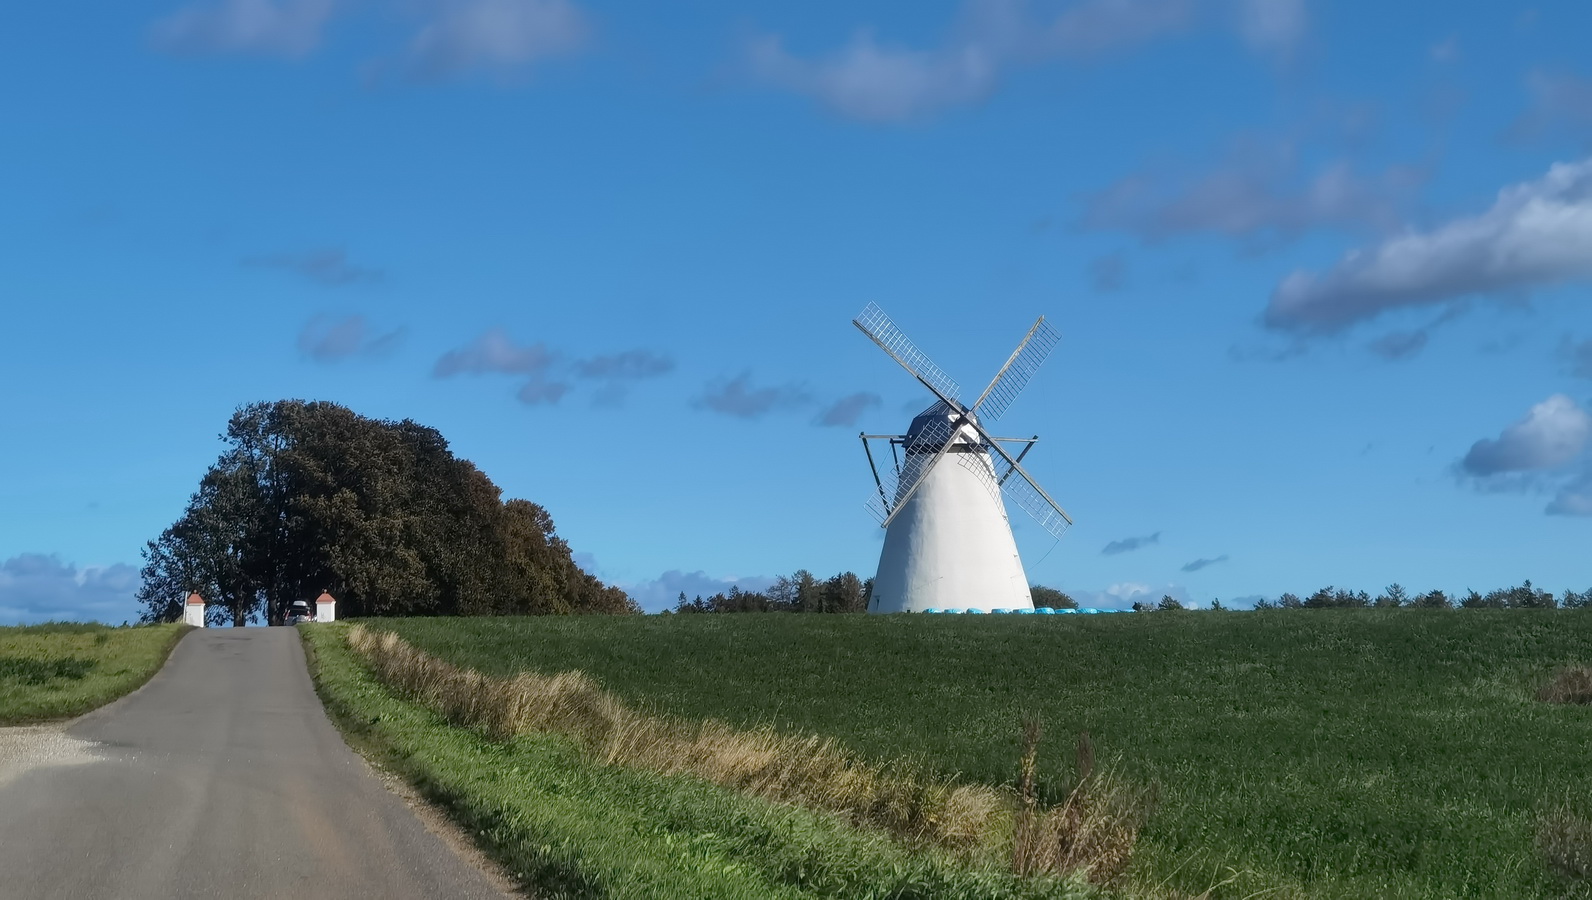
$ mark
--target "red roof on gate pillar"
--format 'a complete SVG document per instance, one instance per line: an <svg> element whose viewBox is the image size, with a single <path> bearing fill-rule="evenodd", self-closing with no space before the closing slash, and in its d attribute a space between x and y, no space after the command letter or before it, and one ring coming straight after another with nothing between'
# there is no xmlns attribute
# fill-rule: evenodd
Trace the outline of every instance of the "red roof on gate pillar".
<svg viewBox="0 0 1592 900"><path fill-rule="evenodd" d="M326 603L335 603L335 598L328 592L324 592L316 599L317 604Z"/></svg>
<svg viewBox="0 0 1592 900"><path fill-rule="evenodd" d="M205 605L205 601L198 592L193 592L186 598L186 605Z"/></svg>

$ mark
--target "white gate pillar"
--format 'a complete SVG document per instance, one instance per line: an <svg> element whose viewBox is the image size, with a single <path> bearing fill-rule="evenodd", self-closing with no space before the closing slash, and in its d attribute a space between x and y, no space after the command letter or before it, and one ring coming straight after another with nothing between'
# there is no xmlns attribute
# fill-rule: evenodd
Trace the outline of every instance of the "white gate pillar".
<svg viewBox="0 0 1592 900"><path fill-rule="evenodd" d="M324 592L316 599L316 621L322 623L336 621L335 611L336 600L329 592Z"/></svg>
<svg viewBox="0 0 1592 900"><path fill-rule="evenodd" d="M206 602L197 591L189 594L184 605L183 620L185 624L201 628L205 627L205 620Z"/></svg>

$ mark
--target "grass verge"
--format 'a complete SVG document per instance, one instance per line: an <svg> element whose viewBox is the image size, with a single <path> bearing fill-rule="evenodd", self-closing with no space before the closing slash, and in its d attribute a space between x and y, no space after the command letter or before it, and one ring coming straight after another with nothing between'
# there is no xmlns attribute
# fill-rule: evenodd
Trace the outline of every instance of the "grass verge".
<svg viewBox="0 0 1592 900"><path fill-rule="evenodd" d="M75 717L112 701L140 687L159 670L188 627L174 624L115 628L99 624L55 623L31 626L0 627L0 726L34 723Z"/></svg>
<svg viewBox="0 0 1592 900"><path fill-rule="evenodd" d="M374 620L424 651L493 675L584 670L626 703L687 720L714 718L736 728L822 734L879 763L916 752L930 769L985 783L1013 785L1022 748L1013 723L1032 713L1052 736L1039 752L1034 790L1041 803L1061 804L1076 776L1067 736L1087 730L1101 759L1117 760L1124 779L1159 788L1154 814L1140 832L1126 875L1130 882L1197 894L1222 881L1212 896L1340 900L1471 897L1498 900L1557 896L1562 886L1537 847L1541 811L1565 798L1584 819L1592 792L1592 707L1538 702L1536 693L1557 669L1592 662L1592 610L1311 610L1126 616L1001 617L729 615L568 618Z"/></svg>
<svg viewBox="0 0 1592 900"><path fill-rule="evenodd" d="M593 761L572 738L531 732L496 741L477 731L452 726L442 714L401 698L376 679L346 644L344 626L309 626L302 630L318 692L331 715L359 749L410 782L427 799L441 806L477 838L483 849L539 897L686 898L1083 898L1103 896L1085 884L1054 878L1018 879L996 863L972 864L935 849L910 850L879 833L850 826L839 817L751 797L693 776L652 773Z"/></svg>

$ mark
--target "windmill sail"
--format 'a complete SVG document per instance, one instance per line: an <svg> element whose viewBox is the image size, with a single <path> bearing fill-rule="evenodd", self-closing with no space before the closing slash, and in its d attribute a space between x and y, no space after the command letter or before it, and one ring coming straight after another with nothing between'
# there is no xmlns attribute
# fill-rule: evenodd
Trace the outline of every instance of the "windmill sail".
<svg viewBox="0 0 1592 900"><path fill-rule="evenodd" d="M974 414L987 423L996 421L1017 397L1059 341L1059 335L1041 315L973 407Z"/></svg>
<svg viewBox="0 0 1592 900"><path fill-rule="evenodd" d="M870 303L852 323L867 335L898 363L945 402L960 412L961 406L957 399L960 393L959 385L917 348L894 324L876 304Z"/></svg>

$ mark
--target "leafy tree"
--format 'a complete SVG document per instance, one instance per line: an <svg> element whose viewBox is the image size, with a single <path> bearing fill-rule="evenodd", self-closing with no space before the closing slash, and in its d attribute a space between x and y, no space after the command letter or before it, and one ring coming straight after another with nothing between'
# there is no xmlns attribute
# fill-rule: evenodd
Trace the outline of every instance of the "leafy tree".
<svg viewBox="0 0 1592 900"><path fill-rule="evenodd" d="M1370 596L1363 591L1355 592L1343 589L1337 589L1330 585L1319 590L1303 601L1303 607L1308 608L1355 608L1366 607L1370 605Z"/></svg>
<svg viewBox="0 0 1592 900"><path fill-rule="evenodd" d="M1410 606L1422 608L1453 608L1453 603L1442 590L1432 590L1417 596L1411 601Z"/></svg>
<svg viewBox="0 0 1592 900"><path fill-rule="evenodd" d="M1557 598L1550 592L1533 587L1531 582L1528 578L1522 585L1508 590L1509 600L1509 605L1514 608L1557 608L1558 604Z"/></svg>
<svg viewBox="0 0 1592 900"><path fill-rule="evenodd" d="M1381 595L1375 598L1374 605L1379 608L1394 608L1409 605L1409 598L1404 588L1396 582L1386 587Z"/></svg>
<svg viewBox="0 0 1592 900"><path fill-rule="evenodd" d="M440 432L410 421L392 422L364 418L337 404L291 400L245 406L233 415L223 436L228 448L204 476L180 519L146 547L140 600L146 622L174 618L186 591L199 590L235 626L251 621L281 622L289 603L329 590L338 597L342 615L490 614L639 611L623 592L578 569L546 510L526 500L501 501L500 490L470 462L453 456Z"/></svg>
<svg viewBox="0 0 1592 900"><path fill-rule="evenodd" d="M1035 607L1047 607L1057 609L1078 609L1078 604L1076 600L1060 590L1042 585L1032 585L1030 589L1032 601Z"/></svg>
<svg viewBox="0 0 1592 900"><path fill-rule="evenodd" d="M1225 611L1228 609L1221 605L1218 598L1211 601L1209 607L1210 611Z"/></svg>
<svg viewBox="0 0 1592 900"><path fill-rule="evenodd" d="M1160 611L1178 611L1186 609L1182 603L1169 595L1163 595L1156 608Z"/></svg>
<svg viewBox="0 0 1592 900"><path fill-rule="evenodd" d="M856 613L865 612L867 608L867 594L864 583L853 573L848 571L836 575L824 582L820 593L823 612L840 613Z"/></svg>
<svg viewBox="0 0 1592 900"><path fill-rule="evenodd" d="M1278 606L1285 609L1296 609L1303 608L1304 604L1302 600L1295 594L1291 593L1284 593L1279 597Z"/></svg>
<svg viewBox="0 0 1592 900"><path fill-rule="evenodd" d="M1584 592L1578 594L1572 590L1566 589L1561 604L1565 608L1585 608L1592 605L1592 587Z"/></svg>

